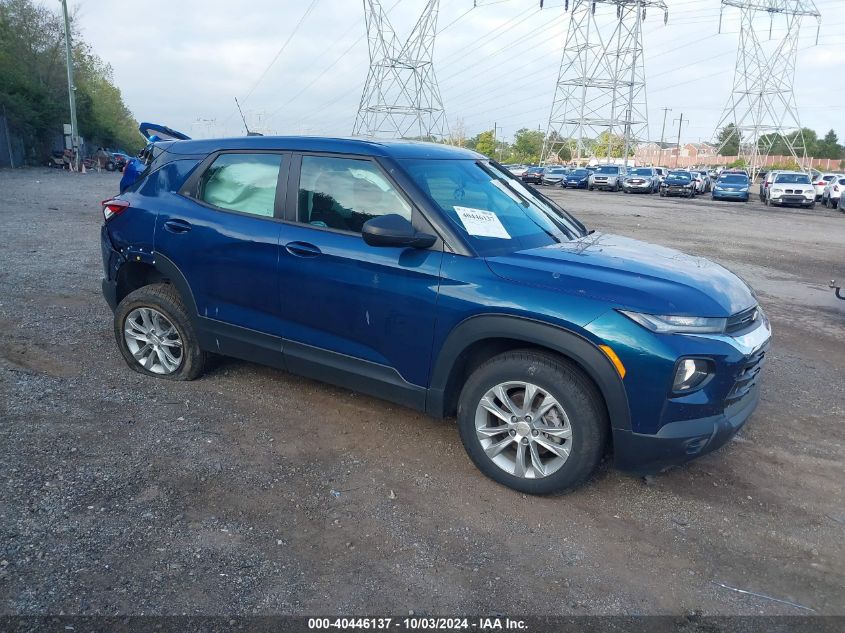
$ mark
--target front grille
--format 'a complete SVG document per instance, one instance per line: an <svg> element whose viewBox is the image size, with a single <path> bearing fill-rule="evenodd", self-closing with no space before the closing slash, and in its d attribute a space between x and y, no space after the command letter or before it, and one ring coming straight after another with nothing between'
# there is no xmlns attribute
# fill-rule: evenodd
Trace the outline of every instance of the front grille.
<svg viewBox="0 0 845 633"><path fill-rule="evenodd" d="M746 329L759 320L760 316L759 309L756 305L731 316L727 320L725 333L732 334Z"/></svg>
<svg viewBox="0 0 845 633"><path fill-rule="evenodd" d="M742 366L738 374L734 385L726 398L726 404L730 404L741 399L745 396L756 386L758 377L762 369L766 357L767 349L763 348L753 355L748 357Z"/></svg>

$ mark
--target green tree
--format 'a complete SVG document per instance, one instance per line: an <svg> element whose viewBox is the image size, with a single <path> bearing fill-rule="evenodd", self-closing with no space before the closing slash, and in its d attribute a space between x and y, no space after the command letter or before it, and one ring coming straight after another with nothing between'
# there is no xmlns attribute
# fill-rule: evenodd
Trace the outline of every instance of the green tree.
<svg viewBox="0 0 845 633"><path fill-rule="evenodd" d="M5 107L11 132L23 139L27 158L30 162L40 162L49 151L54 139L62 134L62 123L70 122L65 63L63 21L57 12L33 0L0 0L0 108ZM119 90L114 86L111 69L92 53L72 24L80 133L89 143L123 148L131 152L141 147L142 140L137 131L137 124L123 102Z"/></svg>
<svg viewBox="0 0 845 633"><path fill-rule="evenodd" d="M513 147L513 159L518 162L536 163L540 162L544 139L544 135L541 131L522 128L515 133Z"/></svg>
<svg viewBox="0 0 845 633"><path fill-rule="evenodd" d="M474 150L484 155L493 158L496 151L496 143L492 129L479 134L470 141Z"/></svg>
<svg viewBox="0 0 845 633"><path fill-rule="evenodd" d="M843 149L838 142L838 138L834 130L830 129L822 140L817 142L814 157L823 158L837 159L843 157Z"/></svg>
<svg viewBox="0 0 845 633"><path fill-rule="evenodd" d="M624 138L616 134L612 134L608 131L603 131L595 141L594 150L595 156L601 158L622 158L624 151ZM629 147L629 156L633 154L633 147Z"/></svg>
<svg viewBox="0 0 845 633"><path fill-rule="evenodd" d="M736 126L732 123L728 123L720 132L718 136L718 147L722 149L719 150L720 155L725 156L735 156L739 154L739 145L740 141Z"/></svg>

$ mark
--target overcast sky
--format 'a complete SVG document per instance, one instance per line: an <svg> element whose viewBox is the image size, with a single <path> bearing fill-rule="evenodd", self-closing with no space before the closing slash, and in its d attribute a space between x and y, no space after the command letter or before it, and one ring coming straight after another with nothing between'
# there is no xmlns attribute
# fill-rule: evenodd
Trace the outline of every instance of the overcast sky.
<svg viewBox="0 0 845 633"><path fill-rule="evenodd" d="M311 0L253 0L246 2L207 0L147 0L142 3L99 0L68 0L86 39L114 70L114 77L137 120L158 121L197 137L243 133L232 98L239 97L251 126L276 134L350 135L369 64L361 0L319 0L296 28ZM469 137L498 123L501 138L509 138L521 127L546 128L569 17L563 10L564 0L547 0L541 12L538 0L476 0L441 0L438 37L435 46L435 66L449 123L462 119ZM682 131L682 142L710 139L729 95L738 43L738 10L726 11L721 34L717 34L720 0L669 0L669 25L657 11L648 12L644 27L645 65L651 139L660 139L664 107L672 108L667 119L667 141L676 139L679 114L689 121ZM804 21L795 85L802 124L822 134L832 127L845 138L845 0L814 0L823 17L818 46L814 19ZM399 37L405 39L426 0L382 0ZM54 7L55 0L41 0Z"/></svg>

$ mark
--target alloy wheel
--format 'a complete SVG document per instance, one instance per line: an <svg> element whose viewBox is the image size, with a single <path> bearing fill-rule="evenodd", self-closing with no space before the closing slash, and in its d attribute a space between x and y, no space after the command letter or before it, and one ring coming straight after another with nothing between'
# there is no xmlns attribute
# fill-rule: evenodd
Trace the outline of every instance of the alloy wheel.
<svg viewBox="0 0 845 633"><path fill-rule="evenodd" d="M183 342L176 327L160 312L152 308L140 307L131 311L124 322L124 340L129 350L137 362L148 371L158 374L171 374L179 368L183 360Z"/></svg>
<svg viewBox="0 0 845 633"><path fill-rule="evenodd" d="M572 428L568 417L561 404L548 392L534 384L525 382L505 382L497 385L488 391L480 400L475 413L475 430L479 441L488 458L501 469L514 476L527 479L537 479L549 476L559 470L568 459L572 446Z"/></svg>

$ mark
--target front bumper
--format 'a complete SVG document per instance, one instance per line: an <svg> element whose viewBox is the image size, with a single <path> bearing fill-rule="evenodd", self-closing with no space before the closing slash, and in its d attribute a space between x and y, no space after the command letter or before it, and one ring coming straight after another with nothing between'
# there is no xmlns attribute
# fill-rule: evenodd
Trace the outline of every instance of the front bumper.
<svg viewBox="0 0 845 633"><path fill-rule="evenodd" d="M676 187L666 186L663 190L665 196L688 196L692 193L695 193L695 189L693 188Z"/></svg>
<svg viewBox="0 0 845 633"><path fill-rule="evenodd" d="M770 203L774 204L789 205L794 205L809 206L815 203L815 198L808 198L802 195L794 195L787 194L778 196L770 195Z"/></svg>
<svg viewBox="0 0 845 633"><path fill-rule="evenodd" d="M650 182L637 183L623 182L622 188L626 191L631 192L642 192L651 191L653 188L653 184Z"/></svg>
<svg viewBox="0 0 845 633"><path fill-rule="evenodd" d="M712 192L713 199L736 199L746 201L749 199L749 193L746 189L746 191L736 190L737 191L726 190L715 190L715 188Z"/></svg>
<svg viewBox="0 0 845 633"><path fill-rule="evenodd" d="M675 347L671 357L697 357L710 359L715 365L714 375L701 388L686 394L665 396L661 404L653 402L662 389L651 390L648 403L637 395L649 388L642 385L626 385L633 414L637 414L630 428L613 428L614 463L619 469L641 474L657 472L671 466L678 465L715 450L727 442L741 429L758 405L761 375L768 355L772 328L764 315L762 322L749 331L732 335L722 334L681 335L674 339ZM641 368L644 377L649 374L652 383L660 383L653 373L647 373ZM650 415L644 412L651 402Z"/></svg>
<svg viewBox="0 0 845 633"><path fill-rule="evenodd" d="M613 429L614 463L616 468L637 474L648 474L658 472L672 466L679 465L716 450L728 442L744 425L759 403L759 385L755 385L739 403L730 407L721 415L666 424L654 435L640 434L629 430Z"/></svg>

